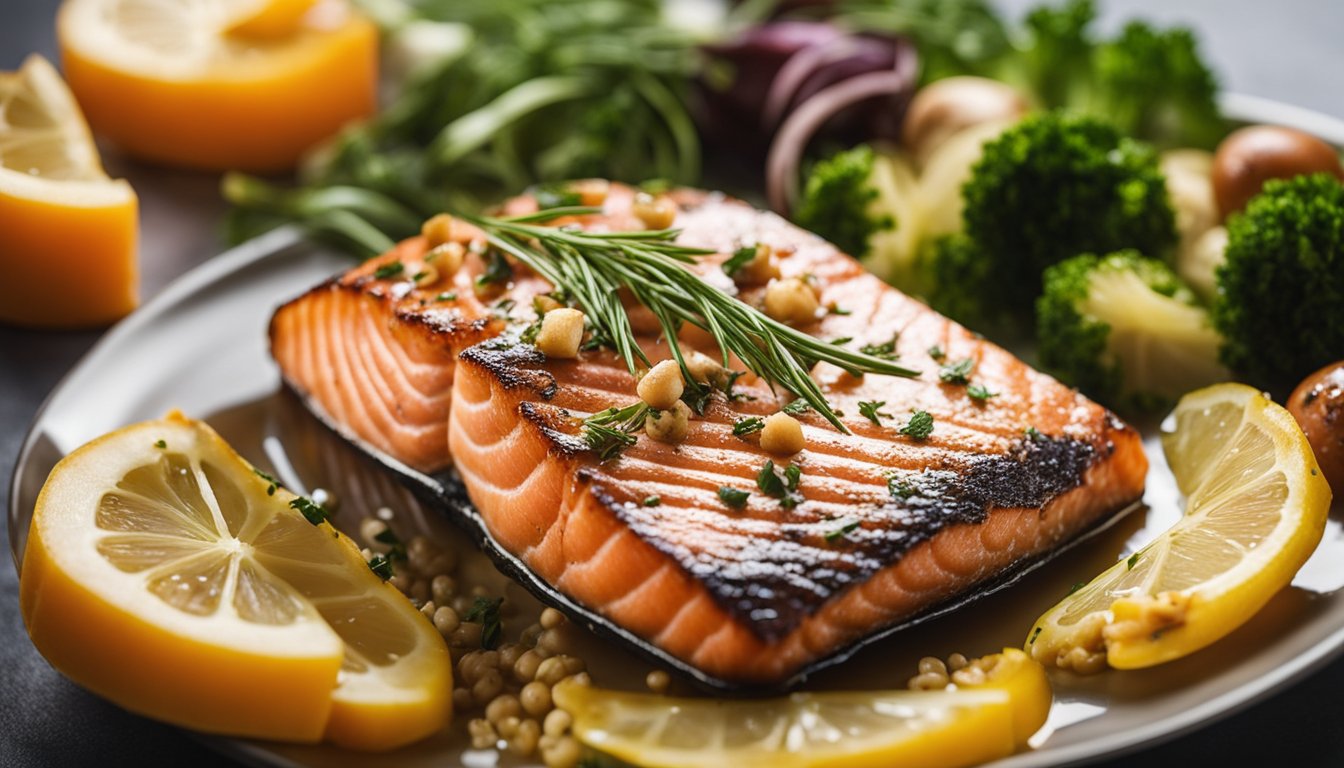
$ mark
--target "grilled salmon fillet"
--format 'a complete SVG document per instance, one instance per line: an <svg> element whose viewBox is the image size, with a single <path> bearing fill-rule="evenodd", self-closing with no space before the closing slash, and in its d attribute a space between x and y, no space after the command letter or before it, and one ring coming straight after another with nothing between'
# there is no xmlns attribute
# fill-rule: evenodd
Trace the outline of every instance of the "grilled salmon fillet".
<svg viewBox="0 0 1344 768"><path fill-rule="evenodd" d="M826 242L774 216L715 194L678 192L680 242L716 251L694 267L708 280L730 284L717 265L743 244L764 243L776 248L783 277L808 276L832 311L805 331L856 346L884 346L920 377L854 376L822 363L812 373L852 434L841 434L815 413L801 414L807 447L788 460L766 454L755 434L733 435L737 419L774 413L791 398L749 375L741 378L732 401L717 392L679 445L661 444L644 436L613 459L602 462L581 437L582 416L637 401L634 378L613 351L584 351L577 360L550 360L506 330L531 320L530 299L550 287L515 263L510 281L478 295L473 283L489 269L479 253L435 286L413 283L427 247L418 237L283 306L271 322L272 350L287 382L339 430L422 472L455 467L493 540L562 594L710 679L739 685L776 685L844 651L865 638L977 588L1056 548L1136 501L1148 466L1137 433L1105 409L877 279ZM591 229L642 229L630 215L631 190L613 186L603 214L572 222ZM757 491L757 478L767 460L801 469L795 504ZM636 308L631 317L644 350L653 361L670 357L666 344ZM970 379L995 395L973 399L962 377L939 375L941 365L964 361ZM935 427L925 440L899 432L914 411L930 413ZM718 355L707 335L692 328L682 334L681 347ZM722 487L753 492L743 507L724 503ZM531 197L509 203L515 213L536 209ZM479 234L464 225L455 235L467 243ZM760 288L741 296L759 302Z"/></svg>

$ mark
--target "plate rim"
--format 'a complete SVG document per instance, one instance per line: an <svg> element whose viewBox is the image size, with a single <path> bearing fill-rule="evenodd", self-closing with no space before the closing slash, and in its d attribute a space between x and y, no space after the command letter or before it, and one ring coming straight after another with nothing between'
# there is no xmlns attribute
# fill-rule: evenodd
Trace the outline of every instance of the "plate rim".
<svg viewBox="0 0 1344 768"><path fill-rule="evenodd" d="M10 555L17 573L21 568L20 539L26 547L26 531L18 531L21 473L31 460L40 424L73 378L107 354L106 350L153 321L187 297L248 266L274 258L307 243L301 228L288 224L230 248L172 280L164 289L102 335L59 379L30 418L10 475L10 486L6 506L6 524L10 540ZM1230 689L1161 721L1046 751L1027 751L987 764L999 768L1078 765L1122 755L1164 743L1234 715L1301 680L1310 671L1344 654L1344 624L1324 639L1267 674ZM1275 99L1234 92L1221 93L1218 103L1224 117L1234 122L1277 124L1304 130L1338 147L1344 147L1344 119ZM300 763L245 739L211 735L178 728L210 748L252 764L292 768Z"/></svg>

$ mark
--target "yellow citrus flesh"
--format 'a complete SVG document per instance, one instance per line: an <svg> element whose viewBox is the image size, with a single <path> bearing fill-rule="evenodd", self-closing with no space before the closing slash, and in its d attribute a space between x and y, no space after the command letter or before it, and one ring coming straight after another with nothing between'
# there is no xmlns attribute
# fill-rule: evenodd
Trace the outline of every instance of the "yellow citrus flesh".
<svg viewBox="0 0 1344 768"><path fill-rule="evenodd" d="M326 739L354 749L385 749L414 741L442 728L450 716L451 662L443 639L407 599L372 573L353 543L325 522L315 525L288 505L294 496L262 479L206 425L174 415L113 432L75 451L55 467L37 502L20 575L21 611L34 644L57 669L78 683L132 711L201 731L300 742Z"/></svg>
<svg viewBox="0 0 1344 768"><path fill-rule="evenodd" d="M46 60L32 55L16 73L0 73L0 234L0 322L34 326L72 328L107 324L129 313L137 304L137 198L127 183L108 179L79 108L60 77Z"/></svg>
<svg viewBox="0 0 1344 768"><path fill-rule="evenodd" d="M1250 387L1224 383L1193 392L1182 399L1164 427L1163 449L1188 506L1184 518L1145 548L1112 567L1037 619L1026 646L1037 661L1090 672L1105 663L1123 669L1147 667L1185 656L1224 637L1246 621L1291 580L1317 546L1323 534L1332 496L1303 434L1289 413Z"/></svg>
<svg viewBox="0 0 1344 768"><path fill-rule="evenodd" d="M175 0L66 0L59 14L57 32L67 78L94 129L136 156L169 164L214 170L272 171L292 168L303 152L337 132L343 125L371 114L375 107L377 68L377 31L373 24L353 10L345 0L323 0L310 8L301 0L277 0L244 20L218 11L218 3Z"/></svg>
<svg viewBox="0 0 1344 768"><path fill-rule="evenodd" d="M907 691L799 693L775 699L732 701L670 697L602 690L566 681L555 688L556 704L574 716L574 734L588 746L637 765L661 768L769 765L773 768L894 766L906 768L970 766L1012 754L1044 723L1052 698L1043 668L1015 648L978 661L988 673L985 683L932 692Z"/></svg>

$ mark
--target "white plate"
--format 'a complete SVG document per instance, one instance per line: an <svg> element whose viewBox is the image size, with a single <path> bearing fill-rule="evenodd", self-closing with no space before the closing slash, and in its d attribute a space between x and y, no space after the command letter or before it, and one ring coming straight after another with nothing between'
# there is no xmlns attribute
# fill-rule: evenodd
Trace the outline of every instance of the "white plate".
<svg viewBox="0 0 1344 768"><path fill-rule="evenodd" d="M506 638L531 621L539 607L531 597L499 576L461 533L421 507L401 488L305 415L294 399L280 392L280 379L266 349L266 325L274 306L351 264L347 258L303 242L295 231L285 228L237 248L194 270L107 334L51 394L26 438L14 476L8 525L16 563L20 561L35 496L56 460L98 434L175 409L207 419L256 464L275 468L288 485L302 492L318 486L334 490L342 502L336 522L349 526L379 503L393 507L403 528L423 531L463 553L466 582L484 582L514 608ZM1033 742L1035 749L994 764L1001 768L1058 765L1092 760L1173 736L1244 707L1334 657L1344 644L1344 539L1337 507L1320 548L1293 582L1247 625L1202 653L1153 669L1082 678L1054 673L1056 699L1047 725ZM1151 429L1145 441L1151 464L1145 508L1003 591L969 607L871 646L843 665L819 674L807 687L902 687L921 655L960 651L972 656L1021 643L1033 620L1077 583L1144 545L1180 516L1179 500ZM307 747L224 739L216 743L237 756L258 764L292 766L395 766L493 765L493 758L465 753L461 737L449 733L390 755L348 754L327 746ZM1344 123L1315 113L1247 97L1228 96L1224 111L1245 121L1293 124L1344 145ZM596 638L586 638L581 652L599 685L638 688L648 664Z"/></svg>

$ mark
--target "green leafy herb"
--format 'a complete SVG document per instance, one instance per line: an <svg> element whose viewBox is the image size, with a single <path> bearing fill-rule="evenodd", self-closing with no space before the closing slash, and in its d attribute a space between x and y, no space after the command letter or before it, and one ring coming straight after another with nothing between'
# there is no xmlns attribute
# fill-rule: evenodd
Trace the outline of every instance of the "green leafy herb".
<svg viewBox="0 0 1344 768"><path fill-rule="evenodd" d="M944 383L960 385L969 384L969 376L975 365L975 360L967 358L944 365L939 369L939 378Z"/></svg>
<svg viewBox="0 0 1344 768"><path fill-rule="evenodd" d="M834 345L843 345L853 341L853 337L846 336L844 337L838 337L831 340L830 343Z"/></svg>
<svg viewBox="0 0 1344 768"><path fill-rule="evenodd" d="M991 398L997 397L999 393L993 392L982 384L976 383L968 385L967 392L968 396L975 400L982 402L986 401Z"/></svg>
<svg viewBox="0 0 1344 768"><path fill-rule="evenodd" d="M267 492L267 496L273 496L280 485L278 480L272 475L257 468L253 468L253 472L268 483Z"/></svg>
<svg viewBox="0 0 1344 768"><path fill-rule="evenodd" d="M538 187L535 192L535 197L540 210L577 206L581 203L582 197L580 193L567 185L559 184L549 184Z"/></svg>
<svg viewBox="0 0 1344 768"><path fill-rule="evenodd" d="M475 278L475 286L482 288L506 284L512 279L512 268L503 254L496 250L490 250L487 255L485 271Z"/></svg>
<svg viewBox="0 0 1344 768"><path fill-rule="evenodd" d="M879 344L872 344L861 347L860 350L863 354L887 360L894 360L897 356L896 349L899 339L899 333L893 335L889 341Z"/></svg>
<svg viewBox="0 0 1344 768"><path fill-rule="evenodd" d="M945 351L938 345L933 345L927 351L929 356L936 361L940 361L944 359L946 355Z"/></svg>
<svg viewBox="0 0 1344 768"><path fill-rule="evenodd" d="M1141 552L1137 552L1127 559L1127 570L1132 570L1135 566L1139 560L1141 556Z"/></svg>
<svg viewBox="0 0 1344 768"><path fill-rule="evenodd" d="M660 496L656 495L650 495L643 500L642 505L646 507L655 507L660 506L661 502Z"/></svg>
<svg viewBox="0 0 1344 768"><path fill-rule="evenodd" d="M508 320L510 315L517 302L511 298L505 298L496 302L492 308L492 313L497 317Z"/></svg>
<svg viewBox="0 0 1344 768"><path fill-rule="evenodd" d="M860 526L860 521L854 520L824 534L824 538L828 544L834 544L840 541Z"/></svg>
<svg viewBox="0 0 1344 768"><path fill-rule="evenodd" d="M759 246L755 245L740 247L726 260L722 263L721 268L724 273L731 277L735 275L741 268L755 259Z"/></svg>
<svg viewBox="0 0 1344 768"><path fill-rule="evenodd" d="M811 409L811 405L801 397L786 405L781 409L783 413L795 416L805 413Z"/></svg>
<svg viewBox="0 0 1344 768"><path fill-rule="evenodd" d="M424 278L429 275L429 272L425 270L420 270L415 273L412 277L412 281L417 283Z"/></svg>
<svg viewBox="0 0 1344 768"><path fill-rule="evenodd" d="M882 425L881 418L890 418L891 414L880 412L879 409L886 404L886 401L860 401L858 404L860 414L868 419L874 424L878 426Z"/></svg>
<svg viewBox="0 0 1344 768"><path fill-rule="evenodd" d="M458 298L456 292L448 291L450 292L440 292L435 298L435 302L443 302L454 301Z"/></svg>
<svg viewBox="0 0 1344 768"><path fill-rule="evenodd" d="M613 232L592 232L543 225L560 216L598 213L596 208L563 208L508 218L463 216L483 230L492 247L515 258L557 287L566 291L584 310L596 334L606 338L624 359L630 372L651 364L636 340L619 294L626 290L656 317L679 365L686 371L677 340L679 330L688 323L712 334L720 349L737 356L751 370L771 384L792 391L842 432L847 431L809 372L816 363L829 362L857 376L869 373L910 377L919 373L892 363L887 357L836 347L775 320L713 286L687 267L707 251L676 244L676 230Z"/></svg>
<svg viewBox="0 0 1344 768"><path fill-rule="evenodd" d="M744 436L759 431L763 429L764 421L761 417L745 417L737 419L734 423L732 431L735 436Z"/></svg>
<svg viewBox="0 0 1344 768"><path fill-rule="evenodd" d="M381 554L374 554L368 562L369 568L385 582L394 575L394 569L391 559Z"/></svg>
<svg viewBox="0 0 1344 768"><path fill-rule="evenodd" d="M699 384L692 381L687 381L680 400L686 404L692 411L699 415L703 415L712 397L713 389L712 387Z"/></svg>
<svg viewBox="0 0 1344 768"><path fill-rule="evenodd" d="M481 647L486 650L492 650L498 647L502 633L502 627L500 613L503 598L491 599L477 595L471 608L466 615L464 620L468 622L474 622L482 624Z"/></svg>
<svg viewBox="0 0 1344 768"><path fill-rule="evenodd" d="M833 302L827 306L828 315L847 316L852 314L852 311L840 306L837 303Z"/></svg>
<svg viewBox="0 0 1344 768"><path fill-rule="evenodd" d="M162 439L158 439L154 444L156 448L161 449L166 449L167 447L166 441Z"/></svg>
<svg viewBox="0 0 1344 768"><path fill-rule="evenodd" d="M289 502L289 507L299 512L313 525L318 525L328 520L331 514L324 507L305 497L297 497Z"/></svg>
<svg viewBox="0 0 1344 768"><path fill-rule="evenodd" d="M1034 630L1029 641L1029 645L1034 645L1035 641L1042 631L1043 627L1039 626L1034 629Z"/></svg>
<svg viewBox="0 0 1344 768"><path fill-rule="evenodd" d="M758 473L756 481L758 487L765 495L778 499L786 496L787 490L782 479L775 472L775 466L772 460L767 460L762 466Z"/></svg>
<svg viewBox="0 0 1344 768"><path fill-rule="evenodd" d="M785 478L785 483L786 487L790 492L797 491L800 481L802 473L801 467L795 463L787 467L784 472Z"/></svg>
<svg viewBox="0 0 1344 768"><path fill-rule="evenodd" d="M907 481L896 476L890 476L887 482L888 491L892 496L903 499L908 498L915 494L915 488Z"/></svg>
<svg viewBox="0 0 1344 768"><path fill-rule="evenodd" d="M1073 584L1070 589L1067 596L1072 595L1085 586L1087 582L1085 581L1078 581Z"/></svg>
<svg viewBox="0 0 1344 768"><path fill-rule="evenodd" d="M748 491L737 489L730 486L720 486L717 492L720 499L727 505L732 508L739 509L745 506L750 495Z"/></svg>
<svg viewBox="0 0 1344 768"><path fill-rule="evenodd" d="M402 275L405 269L404 265L400 260L387 263L380 266L373 272L374 279L388 279Z"/></svg>
<svg viewBox="0 0 1344 768"><path fill-rule="evenodd" d="M928 438L934 429L934 419L927 411L917 410L912 413L908 423L899 430L900 434L910 437L916 440L923 440Z"/></svg>
<svg viewBox="0 0 1344 768"><path fill-rule="evenodd" d="M388 546L387 557L392 560L406 561L407 557L407 550L405 545L390 527L387 527L374 537L375 541Z"/></svg>
<svg viewBox="0 0 1344 768"><path fill-rule="evenodd" d="M1042 441L1045 439L1043 434L1037 430L1034 426L1029 426L1024 431L1025 437L1029 440L1037 442Z"/></svg>
<svg viewBox="0 0 1344 768"><path fill-rule="evenodd" d="M635 444L637 440L634 434L643 428L645 418L651 410L644 402L638 402L621 408L613 407L593 414L584 420L581 432L583 438L590 449L597 453L599 460L605 462L618 456L622 450Z"/></svg>

